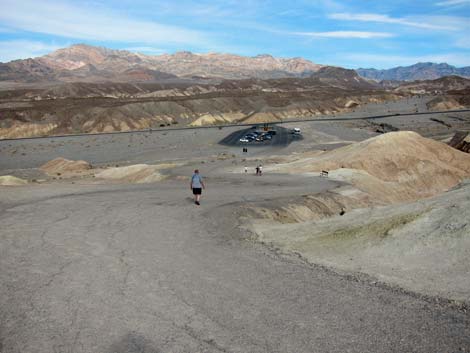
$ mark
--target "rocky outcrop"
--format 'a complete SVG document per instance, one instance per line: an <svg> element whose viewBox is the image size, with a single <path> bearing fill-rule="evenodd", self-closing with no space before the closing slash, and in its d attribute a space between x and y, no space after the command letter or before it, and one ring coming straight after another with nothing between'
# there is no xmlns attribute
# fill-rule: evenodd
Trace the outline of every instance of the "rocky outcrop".
<svg viewBox="0 0 470 353"><path fill-rule="evenodd" d="M470 132L466 131L460 131L456 133L455 134L449 143L449 147L450 146L459 150L463 152L470 153Z"/></svg>

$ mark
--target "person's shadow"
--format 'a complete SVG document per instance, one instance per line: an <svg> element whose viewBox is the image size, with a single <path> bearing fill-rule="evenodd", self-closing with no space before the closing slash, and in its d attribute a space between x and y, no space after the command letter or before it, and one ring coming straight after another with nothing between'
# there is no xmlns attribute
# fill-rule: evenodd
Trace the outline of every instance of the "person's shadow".
<svg viewBox="0 0 470 353"><path fill-rule="evenodd" d="M189 197L189 196L185 198L188 203L194 203L194 198L193 197Z"/></svg>

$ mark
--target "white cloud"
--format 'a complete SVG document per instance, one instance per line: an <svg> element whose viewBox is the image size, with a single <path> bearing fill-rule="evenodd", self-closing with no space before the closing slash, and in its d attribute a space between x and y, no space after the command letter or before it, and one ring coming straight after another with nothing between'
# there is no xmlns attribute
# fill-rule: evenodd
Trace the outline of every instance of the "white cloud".
<svg viewBox="0 0 470 353"><path fill-rule="evenodd" d="M361 39L382 38L386 38L393 37L393 34L389 33L381 32L376 32L354 31L332 31L328 32L292 32L291 34L302 36L314 37L325 38L339 38L343 39L354 38Z"/></svg>
<svg viewBox="0 0 470 353"><path fill-rule="evenodd" d="M452 6L461 5L470 4L470 0L448 0L444 1L438 2L434 5L441 6Z"/></svg>
<svg viewBox="0 0 470 353"><path fill-rule="evenodd" d="M361 67L365 68L372 67L381 69L386 68L390 68L400 66L408 66L420 62L447 63L458 67L470 65L470 59L467 55L463 55L458 53L436 54L419 56L409 56L377 54L371 54L355 53L347 54L347 53L341 56L346 61L350 63L348 66L357 68Z"/></svg>
<svg viewBox="0 0 470 353"><path fill-rule="evenodd" d="M31 58L43 55L63 47L59 45L45 43L37 41L19 40L10 40L8 41L0 41L0 62L7 62L12 60L21 59Z"/></svg>
<svg viewBox="0 0 470 353"><path fill-rule="evenodd" d="M157 44L171 44L208 46L212 42L208 35L198 31L146 21L135 20L122 13L102 8L97 9L54 0L44 0L39 3L34 0L2 0L0 15L0 22L5 26L31 32L49 34L63 37L99 41L116 41L134 43Z"/></svg>
<svg viewBox="0 0 470 353"><path fill-rule="evenodd" d="M131 52L135 52L149 54L162 54L166 52L164 49L157 48L148 46L137 46L133 47L128 47L123 49Z"/></svg>
<svg viewBox="0 0 470 353"><path fill-rule="evenodd" d="M437 24L433 22L431 18L427 18L428 22L422 21L411 20L404 18L394 18L387 15L367 13L358 14L344 13L334 13L329 15L329 18L339 20L353 21L370 22L384 23L397 24L419 28L427 29L440 30L457 30L458 28L449 24Z"/></svg>
<svg viewBox="0 0 470 353"><path fill-rule="evenodd" d="M464 49L470 49L470 37L462 37L458 39L455 44L456 47Z"/></svg>

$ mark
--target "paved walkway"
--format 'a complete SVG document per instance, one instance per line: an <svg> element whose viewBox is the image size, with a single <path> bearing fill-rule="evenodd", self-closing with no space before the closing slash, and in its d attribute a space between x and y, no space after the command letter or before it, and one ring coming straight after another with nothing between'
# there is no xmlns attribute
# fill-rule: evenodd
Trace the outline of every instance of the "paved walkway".
<svg viewBox="0 0 470 353"><path fill-rule="evenodd" d="M100 352L251 352L287 353L318 352L449 352L470 351L470 320L469 315L434 305L410 296L348 279L289 258L279 256L263 247L241 239L233 218L234 204L250 197L293 195L336 187L328 181L312 182L309 191L298 186L306 183L295 183L275 191L276 176L271 176L245 194L238 185L230 183L209 183L201 207L196 207L189 197L189 189L175 182L136 186L48 186L1 190L0 199L0 349L1 353Z"/></svg>

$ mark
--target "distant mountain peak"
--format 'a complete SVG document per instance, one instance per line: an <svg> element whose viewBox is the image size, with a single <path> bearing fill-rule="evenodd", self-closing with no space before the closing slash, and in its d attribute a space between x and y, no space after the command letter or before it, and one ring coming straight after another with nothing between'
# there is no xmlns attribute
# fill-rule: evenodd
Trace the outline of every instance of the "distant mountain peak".
<svg viewBox="0 0 470 353"><path fill-rule="evenodd" d="M274 78L293 77L305 77L318 70L321 66L305 59L299 58L276 58L268 54L264 54L252 57L221 53L196 54L189 51L180 51L173 54L152 55L138 54L123 50L118 50L78 43L65 48L59 49L47 55L33 59L31 63L21 59L11 68L12 64L6 63L0 72L0 80L16 80L21 82L24 76L31 80L61 80L65 77L68 83L75 79L72 71L83 68L80 72L79 80L111 81L121 79L130 80L134 77L145 78L149 80L167 78L178 76L186 78L201 77L220 79ZM127 71L139 66L139 74L131 77L122 75ZM39 65L42 69L36 71L31 68L35 65ZM146 74L150 72L158 72L158 74Z"/></svg>
<svg viewBox="0 0 470 353"><path fill-rule="evenodd" d="M190 51L179 51L174 54L176 56L191 56L194 54Z"/></svg>
<svg viewBox="0 0 470 353"><path fill-rule="evenodd" d="M259 54L254 57L256 58L273 58L273 56L269 54Z"/></svg>
<svg viewBox="0 0 470 353"><path fill-rule="evenodd" d="M355 70L363 77L379 81L387 80L394 81L404 81L427 80L437 79L444 76L455 75L465 77L470 77L470 67L464 67L460 68L444 63L420 62L413 65L407 66L402 66L384 70L368 69L362 69L362 68Z"/></svg>
<svg viewBox="0 0 470 353"><path fill-rule="evenodd" d="M332 66L324 66L310 76L312 79L316 79L324 83L334 86L345 88L370 89L377 88L377 84L372 81L369 81L359 76L355 70Z"/></svg>

